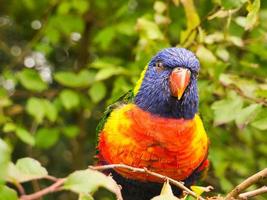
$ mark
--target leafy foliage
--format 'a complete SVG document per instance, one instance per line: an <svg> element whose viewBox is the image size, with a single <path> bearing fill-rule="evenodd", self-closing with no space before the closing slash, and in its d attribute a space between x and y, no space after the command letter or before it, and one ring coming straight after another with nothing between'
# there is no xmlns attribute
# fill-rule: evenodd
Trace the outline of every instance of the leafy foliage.
<svg viewBox="0 0 267 200"><path fill-rule="evenodd" d="M165 182L162 188L160 195L153 198L151 199L154 200L177 200L180 198L175 197L173 193L170 185L169 182Z"/></svg>
<svg viewBox="0 0 267 200"><path fill-rule="evenodd" d="M116 183L111 177L106 176L103 174L99 172L93 170L87 169L88 170L77 171L71 174L70 174L65 183L64 186L65 189L71 190L84 196L88 195L92 195L95 191L96 192L99 187L104 187L113 192L118 194L120 190L119 186Z"/></svg>
<svg viewBox="0 0 267 200"><path fill-rule="evenodd" d="M34 160L31 158L22 158L18 160L15 165L12 163L9 164L8 171L7 180L9 180L11 182L15 181L16 182L26 182L30 180L39 179L44 177L48 175L48 174L45 168L42 167L38 161Z"/></svg>
<svg viewBox="0 0 267 200"><path fill-rule="evenodd" d="M1 156L0 161L0 180L1 180L0 184L3 184L3 180L6 178L7 168L8 170L8 165L10 158L11 150L10 152L10 148L1 138L0 140L0 152Z"/></svg>
<svg viewBox="0 0 267 200"><path fill-rule="evenodd" d="M47 170L58 177L65 177L75 170L79 170L94 162L96 134L95 129L105 107L131 89L138 79L139 74L154 53L165 47L180 46L188 48L195 52L201 63L201 71L199 77L200 111L211 142L210 152L211 168L203 185L213 185L219 193L224 194L246 177L267 166L267 135L267 78L267 49L266 34L267 6L266 1L254 0L217 0L199 1L187 0L155 1L119 0L115 1L59 0L34 0L12 1L2 0L0 11L0 64L0 131L0 198L17 199L17 192L2 183L8 180L6 171L11 168L17 181L29 180L23 167L19 168L21 162L28 170L41 169L37 161L27 159L19 160L22 156L38 159ZM63 194L53 194L46 199L67 199ZM93 199L92 194L82 193L78 199ZM18 160L17 165L10 164L11 160ZM27 179L18 179L26 175Z"/></svg>
<svg viewBox="0 0 267 200"><path fill-rule="evenodd" d="M0 200L17 200L18 198L17 193L12 189L6 186L1 186L0 189Z"/></svg>

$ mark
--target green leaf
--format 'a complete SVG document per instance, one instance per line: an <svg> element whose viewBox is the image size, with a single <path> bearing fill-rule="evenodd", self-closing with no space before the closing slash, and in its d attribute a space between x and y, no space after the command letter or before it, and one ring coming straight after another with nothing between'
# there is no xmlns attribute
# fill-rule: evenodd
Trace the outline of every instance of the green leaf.
<svg viewBox="0 0 267 200"><path fill-rule="evenodd" d="M168 181L166 182L165 182L162 188L160 195L153 198L150 200L179 200L179 198L175 197L172 191L172 189Z"/></svg>
<svg viewBox="0 0 267 200"><path fill-rule="evenodd" d="M240 113L243 105L243 101L239 96L235 95L233 97L218 101L212 104L212 107L211 107L214 111L214 123L215 125L219 125L231 122L231 121L235 120L236 116ZM229 114L230 113L232 114Z"/></svg>
<svg viewBox="0 0 267 200"><path fill-rule="evenodd" d="M92 170L90 169L86 169L88 170L83 170L77 171L73 173L68 176L64 186L65 189L70 190L79 194L89 194L91 195L98 190L99 187L103 187L112 192L116 194L117 196L121 197L120 190L119 186L116 183L110 176L107 176L97 171Z"/></svg>
<svg viewBox="0 0 267 200"><path fill-rule="evenodd" d="M232 14L232 12L228 10L221 9L217 11L213 14L209 16L208 15L208 20L211 20L215 18L223 18L227 17Z"/></svg>
<svg viewBox="0 0 267 200"><path fill-rule="evenodd" d="M159 13L164 13L162 12L166 11L167 7L165 3L161 1L157 1L155 2L153 7L156 12Z"/></svg>
<svg viewBox="0 0 267 200"><path fill-rule="evenodd" d="M143 37L152 40L162 40L164 39L164 35L163 34L159 28L157 24L147 19L143 18L139 18L137 21L136 28L140 33L142 38Z"/></svg>
<svg viewBox="0 0 267 200"><path fill-rule="evenodd" d="M226 9L232 9L240 7L245 2L242 0L222 0L221 2L222 6Z"/></svg>
<svg viewBox="0 0 267 200"><path fill-rule="evenodd" d="M23 69L22 71L18 73L18 77L21 84L27 89L33 91L40 92L46 89L47 89L47 84L41 79L39 74L35 70L29 69Z"/></svg>
<svg viewBox="0 0 267 200"><path fill-rule="evenodd" d="M26 182L28 181L42 178L48 175L48 174L45 168L41 166L41 165L38 161L31 158L21 158L16 162L16 166L12 163L9 164L8 173L8 181L13 182Z"/></svg>
<svg viewBox="0 0 267 200"><path fill-rule="evenodd" d="M239 26L244 27L246 26L247 22L247 21L246 17L238 16L240 17L236 17L235 20L235 21Z"/></svg>
<svg viewBox="0 0 267 200"><path fill-rule="evenodd" d="M65 71L55 73L54 77L56 81L63 85L64 86L76 88L82 87L86 87L90 85L93 82L95 74L94 72L87 70L83 70L78 73L78 74L71 72L63 72Z"/></svg>
<svg viewBox="0 0 267 200"><path fill-rule="evenodd" d="M212 44L216 42L220 42L224 41L224 37L223 33L219 32L214 32L214 33L207 35L204 39L205 43L208 44Z"/></svg>
<svg viewBox="0 0 267 200"><path fill-rule="evenodd" d="M180 0L172 0L172 2L173 2L175 6L179 6L180 2Z"/></svg>
<svg viewBox="0 0 267 200"><path fill-rule="evenodd" d="M69 1L60 3L58 7L57 12L60 14L65 15L71 12L76 11L77 11L81 14L82 14L87 10L89 6L89 2L85 0L79 0L78 2L76 1Z"/></svg>
<svg viewBox="0 0 267 200"><path fill-rule="evenodd" d="M232 76L228 74L221 74L219 78L220 81L223 85L228 86L235 83L235 81L233 77L234 76Z"/></svg>
<svg viewBox="0 0 267 200"><path fill-rule="evenodd" d="M90 68L100 69L107 68L115 68L119 66L120 66L122 61L120 59L111 57L106 57L102 59L98 59L93 62L90 64Z"/></svg>
<svg viewBox="0 0 267 200"><path fill-rule="evenodd" d="M16 125L13 123L6 123L3 128L3 131L6 132L14 132L16 129Z"/></svg>
<svg viewBox="0 0 267 200"><path fill-rule="evenodd" d="M0 96L0 107L3 107L1 108L6 107L7 107L11 105L12 105L12 101L6 96Z"/></svg>
<svg viewBox="0 0 267 200"><path fill-rule="evenodd" d="M11 154L11 150L9 146L1 139L0 140L0 156L1 154L0 159L0 185L2 184L3 180L5 180L7 170L9 161L10 161Z"/></svg>
<svg viewBox="0 0 267 200"><path fill-rule="evenodd" d="M189 195L187 195L182 199L185 200L194 200L195 198Z"/></svg>
<svg viewBox="0 0 267 200"><path fill-rule="evenodd" d="M236 75L226 74L221 74L219 79L222 84L226 86L230 85L234 85L240 89L247 97L255 98L255 93L256 93L259 86L256 82L250 79L248 79L240 78L240 77Z"/></svg>
<svg viewBox="0 0 267 200"><path fill-rule="evenodd" d="M72 1L72 5L74 9L75 8L80 14L82 14L88 10L90 6L90 5L89 1L85 0L79 0L78 4L77 1Z"/></svg>
<svg viewBox="0 0 267 200"><path fill-rule="evenodd" d="M116 31L114 27L112 26L107 26L107 27L99 31L97 35L95 36L94 41L95 43L100 44L101 48L103 49L107 49L110 45L112 41L115 37L116 35Z"/></svg>
<svg viewBox="0 0 267 200"><path fill-rule="evenodd" d="M56 121L58 114L58 113L57 109L55 105L49 101L45 99L43 99L43 105L45 113L45 115L48 119L49 121L54 122Z"/></svg>
<svg viewBox="0 0 267 200"><path fill-rule="evenodd" d="M36 133L35 139L36 141L36 146L42 148L46 149L51 147L52 146L58 141L59 137L59 130L55 128L40 128Z"/></svg>
<svg viewBox="0 0 267 200"><path fill-rule="evenodd" d="M126 21L128 22L122 22L116 25L116 29L117 33L118 33L128 36L133 36L135 33L134 24L136 23L130 22Z"/></svg>
<svg viewBox="0 0 267 200"><path fill-rule="evenodd" d="M260 97L267 98L267 89L257 89L256 92L257 97Z"/></svg>
<svg viewBox="0 0 267 200"><path fill-rule="evenodd" d="M35 141L33 136L25 129L21 127L17 127L16 132L15 132L18 138L27 144L28 144L32 146L35 144Z"/></svg>
<svg viewBox="0 0 267 200"><path fill-rule="evenodd" d="M12 189L6 186L0 186L0 200L18 200L18 196L15 190Z"/></svg>
<svg viewBox="0 0 267 200"><path fill-rule="evenodd" d="M226 62L229 60L230 56L229 52L225 49L223 48L218 48L216 51L216 55L221 59Z"/></svg>
<svg viewBox="0 0 267 200"><path fill-rule="evenodd" d="M262 118L264 119L260 119L252 123L251 125L256 128L260 130L267 130L267 118Z"/></svg>
<svg viewBox="0 0 267 200"><path fill-rule="evenodd" d="M57 118L57 110L55 106L52 103L45 99L42 99L33 97L29 99L28 100L26 106L26 110L28 114L32 115L37 123L42 123L45 116L52 122L54 122Z"/></svg>
<svg viewBox="0 0 267 200"><path fill-rule="evenodd" d="M248 14L246 18L246 21L245 30L250 30L257 24L258 20L258 15L260 8L260 0L254 0L252 4L249 0L248 3L247 9L249 13Z"/></svg>
<svg viewBox="0 0 267 200"><path fill-rule="evenodd" d="M240 129L243 128L255 118L259 111L261 107L261 105L257 104L251 104L251 105L247 107L242 109L239 113L237 113L235 118L236 124Z"/></svg>
<svg viewBox="0 0 267 200"><path fill-rule="evenodd" d="M63 133L66 137L71 138L72 138L76 137L79 133L79 128L77 126L73 125L68 125L63 128Z"/></svg>
<svg viewBox="0 0 267 200"><path fill-rule="evenodd" d="M100 101L105 97L106 93L106 87L104 83L102 82L98 82L94 83L92 87L88 90L89 95L93 101L94 103L98 103Z"/></svg>
<svg viewBox="0 0 267 200"><path fill-rule="evenodd" d="M77 200L94 200L94 199L91 195L85 194L79 194L79 199Z"/></svg>
<svg viewBox="0 0 267 200"><path fill-rule="evenodd" d="M197 11L195 7L194 2L193 0L181 0L181 2L184 8L186 16L186 19L187 29L181 32L180 39L180 43L186 43L184 42L190 43L193 41L196 35L196 31L191 31L194 30L200 23L200 19L198 15Z"/></svg>
<svg viewBox="0 0 267 200"><path fill-rule="evenodd" d="M37 123L41 123L42 122L45 115L45 109L44 107L43 100L38 98L33 97L29 99L28 100L26 106L26 110L28 114L32 115Z"/></svg>
<svg viewBox="0 0 267 200"><path fill-rule="evenodd" d="M119 67L107 67L109 68L104 68L99 70L96 75L95 78L96 81L99 81L107 79L111 77L112 76L121 74L125 73L125 70L123 68Z"/></svg>
<svg viewBox="0 0 267 200"><path fill-rule="evenodd" d="M205 192L209 192L214 188L211 186L205 187L193 185L193 186L190 187L192 190L193 191L196 193L198 197L200 196Z"/></svg>
<svg viewBox="0 0 267 200"><path fill-rule="evenodd" d="M75 92L71 90L66 90L66 89L62 91L59 96L62 103L64 107L68 110L78 107L78 106L80 102L79 95Z"/></svg>
<svg viewBox="0 0 267 200"><path fill-rule="evenodd" d="M82 32L84 27L83 21L82 18L76 17L75 15L69 14L65 14L67 15L52 15L49 20L47 25L49 28L50 29L55 30L59 32L63 33L66 35L68 35L73 32ZM65 23L62 23L63 22Z"/></svg>
<svg viewBox="0 0 267 200"><path fill-rule="evenodd" d="M238 47L243 47L244 46L244 42L243 41L240 37L234 36L230 36L226 39L234 45Z"/></svg>
<svg viewBox="0 0 267 200"><path fill-rule="evenodd" d="M217 59L213 53L208 49L205 47L201 45L200 45L197 50L196 54L200 61L201 62L208 65L214 64L217 60Z"/></svg>
<svg viewBox="0 0 267 200"><path fill-rule="evenodd" d="M192 191L194 191L197 195L198 196L199 196L206 191L203 190L203 187L197 186L191 186L190 189L191 187Z"/></svg>
<svg viewBox="0 0 267 200"><path fill-rule="evenodd" d="M60 3L57 9L57 13L60 14L68 14L68 13L71 8L71 3L69 2L64 2Z"/></svg>
<svg viewBox="0 0 267 200"><path fill-rule="evenodd" d="M51 42L53 44L57 44L59 42L60 38L60 32L58 30L51 26L47 26L46 30L45 28L45 33L47 37Z"/></svg>
<svg viewBox="0 0 267 200"><path fill-rule="evenodd" d="M184 7L185 12L187 21L186 20L187 24L187 30L191 30L198 26L200 23L200 19L197 12L195 7L194 2L193 0L181 0L181 2Z"/></svg>
<svg viewBox="0 0 267 200"><path fill-rule="evenodd" d="M23 2L26 8L26 9L30 10L34 10L36 7L36 2L35 4L34 0L25 0L21 1Z"/></svg>

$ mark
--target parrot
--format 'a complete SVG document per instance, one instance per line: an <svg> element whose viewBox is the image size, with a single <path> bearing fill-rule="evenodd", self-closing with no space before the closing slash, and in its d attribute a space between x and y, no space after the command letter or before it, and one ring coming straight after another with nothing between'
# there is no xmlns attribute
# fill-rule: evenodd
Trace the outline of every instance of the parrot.
<svg viewBox="0 0 267 200"><path fill-rule="evenodd" d="M176 180L184 182L185 186L190 186L194 184L196 180L200 179L207 170L209 165L208 154L209 140L202 121L198 113L199 98L198 96L197 79L200 68L199 61L193 52L184 48L171 47L160 50L156 55L154 55L145 67L140 76L134 88L122 96L114 103L107 108L97 127L98 140L97 151L98 165L117 164L123 164L139 168L145 168L151 171ZM115 168L109 170L113 178L122 187L122 195L124 200L148 200L159 194L164 180L154 176L144 173L139 173L121 168ZM174 194L180 195L182 191L172 185Z"/></svg>

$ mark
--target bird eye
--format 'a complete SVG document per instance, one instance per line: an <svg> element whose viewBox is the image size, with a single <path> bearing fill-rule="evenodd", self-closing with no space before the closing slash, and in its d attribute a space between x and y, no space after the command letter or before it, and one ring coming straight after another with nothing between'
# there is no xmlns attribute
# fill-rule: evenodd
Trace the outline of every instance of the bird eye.
<svg viewBox="0 0 267 200"><path fill-rule="evenodd" d="M165 68L162 62L157 62L156 65L156 70L159 72L163 71Z"/></svg>

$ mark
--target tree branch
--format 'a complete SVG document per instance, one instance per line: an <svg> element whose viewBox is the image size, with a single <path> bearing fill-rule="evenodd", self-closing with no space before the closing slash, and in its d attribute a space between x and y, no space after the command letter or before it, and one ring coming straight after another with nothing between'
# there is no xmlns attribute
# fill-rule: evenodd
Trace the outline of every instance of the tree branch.
<svg viewBox="0 0 267 200"><path fill-rule="evenodd" d="M266 168L261 171L251 176L237 186L229 193L227 195L225 199L225 200L229 200L237 198L239 194L250 186L259 181L262 180L267 177L267 168Z"/></svg>
<svg viewBox="0 0 267 200"><path fill-rule="evenodd" d="M58 191L65 181L66 179L62 178L64 179L58 179L55 183L50 186L32 194L28 195L22 195L20 198L20 200L34 200L39 198L47 194Z"/></svg>
<svg viewBox="0 0 267 200"><path fill-rule="evenodd" d="M218 200L222 199L227 200L242 199L246 200L250 197L256 196L267 192L267 187L266 185L258 189L252 191L241 193L246 189L255 183L262 180L267 177L267 167L261 171L251 176L244 181L233 189L225 198L219 196L213 197L207 197L207 199L213 199ZM90 169L101 171L109 169L113 169L118 168L126 169L133 172L142 173L156 177L164 181L168 180L172 184L181 189L187 194L190 195L198 200L206 200L197 194L193 191L186 187L183 182L175 180L171 178L149 170L146 168L138 168L123 164L109 164L111 165L95 166L89 166ZM19 185L15 184L19 191L21 195L19 200L36 200L45 195L52 193L57 192L61 190L63 185L67 178L58 178L51 176L47 176L43 178L53 181L54 183L46 188L31 194L26 195L23 188L19 183ZM207 186L205 192L209 192L211 186Z"/></svg>
<svg viewBox="0 0 267 200"><path fill-rule="evenodd" d="M208 20L209 17L213 15L217 12L219 11L219 7L216 7L212 9L207 15L202 18L201 19L199 24L191 29L184 40L181 44L181 46L184 46L185 45L187 41L191 36L194 32L195 31L200 27L201 27L202 24L207 20Z"/></svg>
<svg viewBox="0 0 267 200"><path fill-rule="evenodd" d="M22 184L16 181L15 181L13 182L12 182L18 190L18 191L20 194L21 195L25 195L25 191L22 185L20 185Z"/></svg>
<svg viewBox="0 0 267 200"><path fill-rule="evenodd" d="M228 85L224 84L223 86L226 88L230 89L234 91L239 95L245 99L247 99L249 101L254 102L260 104L264 106L267 106L267 101L263 98L255 98L248 96L247 95L243 93L243 91L236 86L231 84Z"/></svg>
<svg viewBox="0 0 267 200"><path fill-rule="evenodd" d="M49 180L53 182L57 182L58 180L59 179L55 177L50 175L48 175L43 178Z"/></svg>
<svg viewBox="0 0 267 200"><path fill-rule="evenodd" d="M183 190L190 195L200 200L206 200L200 196L199 196L194 192L185 186L184 186L183 182L177 181L169 177L162 175L158 173L153 172L145 168L139 168L133 167L123 164L109 164L111 165L95 166L89 166L90 169L102 171L103 170L119 168L121 168L129 170L133 172L136 172L148 174L155 177L159 178L163 180L167 180L174 185Z"/></svg>
<svg viewBox="0 0 267 200"><path fill-rule="evenodd" d="M87 66L86 65L88 62L90 56L89 49L91 39L90 36L91 31L94 24L94 17L91 9L88 9L84 15L84 28L80 42L80 46L78 50L78 52L77 67L78 71L83 68Z"/></svg>
<svg viewBox="0 0 267 200"><path fill-rule="evenodd" d="M264 186L260 188L255 190L243 193L242 193L238 196L242 199L248 199L248 198L256 196L260 194L267 193L267 186Z"/></svg>

